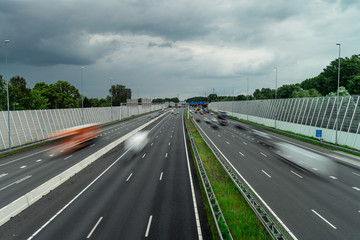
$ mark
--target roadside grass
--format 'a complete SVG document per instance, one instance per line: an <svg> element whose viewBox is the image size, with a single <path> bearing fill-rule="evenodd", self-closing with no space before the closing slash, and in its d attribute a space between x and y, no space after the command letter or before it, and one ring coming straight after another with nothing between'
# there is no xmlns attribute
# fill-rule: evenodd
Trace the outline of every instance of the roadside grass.
<svg viewBox="0 0 360 240"><path fill-rule="evenodd" d="M206 144L191 121L187 120L197 148L198 150L203 164L216 197L226 220L227 224L234 239L272 239L271 237L256 215L248 204L216 158ZM216 226L210 226L214 239L218 239ZM211 210L208 206L206 210L208 215L209 223L213 222ZM204 203L207 202L205 192L203 195Z"/></svg>

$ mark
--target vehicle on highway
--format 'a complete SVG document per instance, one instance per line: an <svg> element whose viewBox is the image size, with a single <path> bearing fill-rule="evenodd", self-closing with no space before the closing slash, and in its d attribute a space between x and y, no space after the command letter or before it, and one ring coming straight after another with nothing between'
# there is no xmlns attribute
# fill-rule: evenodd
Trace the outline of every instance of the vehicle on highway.
<svg viewBox="0 0 360 240"><path fill-rule="evenodd" d="M227 112L223 111L219 111L218 114L218 118L221 119L225 119L227 116Z"/></svg>
<svg viewBox="0 0 360 240"><path fill-rule="evenodd" d="M125 141L125 149L126 149L135 154L136 154L143 150L143 149L149 141L149 139L148 135L149 131L140 131L138 132Z"/></svg>
<svg viewBox="0 0 360 240"><path fill-rule="evenodd" d="M204 121L205 123L210 124L212 122L206 117L205 116Z"/></svg>
<svg viewBox="0 0 360 240"><path fill-rule="evenodd" d="M49 139L55 140L55 144L51 148L52 155L55 156L72 152L87 145L94 139L102 133L102 128L100 124L87 124L63 130L50 135Z"/></svg>
<svg viewBox="0 0 360 240"><path fill-rule="evenodd" d="M218 123L218 120L216 118L212 118L211 121L215 123Z"/></svg>
<svg viewBox="0 0 360 240"><path fill-rule="evenodd" d="M201 122L201 119L199 118L194 119L197 121L195 122Z"/></svg>

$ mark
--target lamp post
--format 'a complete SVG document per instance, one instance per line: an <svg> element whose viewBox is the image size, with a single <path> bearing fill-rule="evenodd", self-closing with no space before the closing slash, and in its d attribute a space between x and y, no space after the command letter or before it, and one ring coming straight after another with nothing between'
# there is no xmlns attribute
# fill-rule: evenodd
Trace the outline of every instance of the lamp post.
<svg viewBox="0 0 360 240"><path fill-rule="evenodd" d="M277 67L274 67L275 71L275 103L277 99ZM275 109L275 129L276 127L277 113L277 109Z"/></svg>
<svg viewBox="0 0 360 240"><path fill-rule="evenodd" d="M84 67L81 67L81 94L82 110L82 123L84 126L84 114L83 99L84 99L83 94L83 71Z"/></svg>
<svg viewBox="0 0 360 240"><path fill-rule="evenodd" d="M111 104L111 121L113 121L112 108L112 94L113 96L112 87L112 77L110 77L110 90Z"/></svg>
<svg viewBox="0 0 360 240"><path fill-rule="evenodd" d="M248 120L248 102L249 98L248 100L249 96L249 80L247 76L247 122Z"/></svg>
<svg viewBox="0 0 360 240"><path fill-rule="evenodd" d="M340 58L341 48L341 44L339 43L335 44L339 46L339 50L338 65L338 73L337 90L337 100L336 98L337 106L336 123L336 129L335 144L338 145L338 123L339 107L339 90L340 74Z"/></svg>
<svg viewBox="0 0 360 240"><path fill-rule="evenodd" d="M9 95L9 84L10 78L7 82L7 103L8 119L8 128L9 144L9 150L11 147L11 137L10 132L11 134L10 127L10 113L9 108L10 110ZM7 51L5 51L5 67L7 73ZM4 40L5 48L6 46L6 45L10 43L10 40Z"/></svg>

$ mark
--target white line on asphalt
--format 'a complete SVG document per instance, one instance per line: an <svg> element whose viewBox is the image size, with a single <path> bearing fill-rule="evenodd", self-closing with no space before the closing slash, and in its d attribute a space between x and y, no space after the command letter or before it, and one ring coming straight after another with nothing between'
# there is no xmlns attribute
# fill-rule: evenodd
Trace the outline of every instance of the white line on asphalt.
<svg viewBox="0 0 360 240"><path fill-rule="evenodd" d="M143 159L146 155L146 154L145 152L144 155L142 157Z"/></svg>
<svg viewBox="0 0 360 240"><path fill-rule="evenodd" d="M159 180L161 181L162 180L163 172L161 172Z"/></svg>
<svg viewBox="0 0 360 240"><path fill-rule="evenodd" d="M312 208L312 212L313 212L324 221L332 227L332 228L337 229L336 227L327 220L314 210Z"/></svg>
<svg viewBox="0 0 360 240"><path fill-rule="evenodd" d="M23 166L19 167L22 169L28 167L25 165Z"/></svg>
<svg viewBox="0 0 360 240"><path fill-rule="evenodd" d="M158 138L158 136L155 137Z"/></svg>
<svg viewBox="0 0 360 240"><path fill-rule="evenodd" d="M165 158L167 158L168 154L167 152L165 155Z"/></svg>
<svg viewBox="0 0 360 240"><path fill-rule="evenodd" d="M260 154L266 157L267 157L267 155L261 152L260 153Z"/></svg>
<svg viewBox="0 0 360 240"><path fill-rule="evenodd" d="M356 187L351 187L355 190L360 191L360 188Z"/></svg>
<svg viewBox="0 0 360 240"><path fill-rule="evenodd" d="M241 154L243 156L245 155L241 152L238 153Z"/></svg>
<svg viewBox="0 0 360 240"><path fill-rule="evenodd" d="M201 128L200 129L209 140L215 147L225 159L234 170L240 177L245 183L252 191L258 198L263 204L271 213L284 228L291 236L294 240L297 240L296 236L295 236L285 224L275 213L270 207L260 196L255 190L246 180L239 172L231 163L226 157L212 141ZM198 123L197 125L199 126Z"/></svg>
<svg viewBox="0 0 360 240"><path fill-rule="evenodd" d="M131 173L126 180L127 183L129 180L133 174L134 173Z"/></svg>
<svg viewBox="0 0 360 240"><path fill-rule="evenodd" d="M271 178L271 177L268 173L263 170L261 171L270 178Z"/></svg>
<svg viewBox="0 0 360 240"><path fill-rule="evenodd" d="M51 157L52 157L55 155L53 154L48 155Z"/></svg>
<svg viewBox="0 0 360 240"><path fill-rule="evenodd" d="M36 160L36 162L41 162L42 160L43 159L40 159Z"/></svg>
<svg viewBox="0 0 360 240"><path fill-rule="evenodd" d="M147 239L149 232L152 220L152 215L150 215L148 222L147 228L145 234L145 236Z"/></svg>
<svg viewBox="0 0 360 240"><path fill-rule="evenodd" d="M232 137L235 137L233 134Z"/></svg>
<svg viewBox="0 0 360 240"><path fill-rule="evenodd" d="M227 141L226 142L227 144L231 144Z"/></svg>
<svg viewBox="0 0 360 240"><path fill-rule="evenodd" d="M152 141L151 146L153 146L153 142Z"/></svg>
<svg viewBox="0 0 360 240"><path fill-rule="evenodd" d="M7 173L3 173L5 174L1 174L0 177L0 178L5 176L9 174Z"/></svg>
<svg viewBox="0 0 360 240"><path fill-rule="evenodd" d="M0 191L1 191L15 184L18 184L22 182L31 177L33 176L31 175L27 175L29 176L26 176L8 185L0 189Z"/></svg>
<svg viewBox="0 0 360 240"><path fill-rule="evenodd" d="M318 169L316 168L312 168L313 170L318 171Z"/></svg>
<svg viewBox="0 0 360 240"><path fill-rule="evenodd" d="M353 172L351 172L355 175L360 176L360 174Z"/></svg>
<svg viewBox="0 0 360 240"><path fill-rule="evenodd" d="M221 137L219 134L218 137Z"/></svg>
<svg viewBox="0 0 360 240"><path fill-rule="evenodd" d="M337 179L339 179L334 176L329 176L330 178L335 180Z"/></svg>
<svg viewBox="0 0 360 240"><path fill-rule="evenodd" d="M300 178L304 178L302 176L295 172L291 170L289 171Z"/></svg>
<svg viewBox="0 0 360 240"><path fill-rule="evenodd" d="M91 231L88 235L87 238L89 239L90 238L92 234L95 230L103 218L104 217L100 217L99 219Z"/></svg>
<svg viewBox="0 0 360 240"><path fill-rule="evenodd" d="M247 145L247 143L245 142L242 143L245 145Z"/></svg>
<svg viewBox="0 0 360 240"><path fill-rule="evenodd" d="M93 144L89 146L90 148L96 145L94 144Z"/></svg>
<svg viewBox="0 0 360 240"><path fill-rule="evenodd" d="M170 146L171 142L170 144L170 141L168 145Z"/></svg>
<svg viewBox="0 0 360 240"><path fill-rule="evenodd" d="M108 137L105 139L108 140L110 138Z"/></svg>
<svg viewBox="0 0 360 240"><path fill-rule="evenodd" d="M72 157L72 155L69 156L63 159L66 160Z"/></svg>
<svg viewBox="0 0 360 240"><path fill-rule="evenodd" d="M172 134L171 137L172 139Z"/></svg>

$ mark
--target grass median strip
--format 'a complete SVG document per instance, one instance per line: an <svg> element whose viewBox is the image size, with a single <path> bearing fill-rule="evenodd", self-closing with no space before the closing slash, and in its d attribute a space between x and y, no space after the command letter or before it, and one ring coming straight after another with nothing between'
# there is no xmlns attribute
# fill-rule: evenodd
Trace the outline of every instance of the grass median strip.
<svg viewBox="0 0 360 240"><path fill-rule="evenodd" d="M189 127L200 155L203 164L219 204L221 208L232 235L234 239L271 239L271 238L267 231L259 220L256 215L246 201L239 192L237 188L206 144L190 120L188 120ZM217 237L216 228L210 226L215 240ZM209 207L205 207L207 208L208 219L212 217ZM202 199L206 199L206 197ZM213 220L209 221L209 223Z"/></svg>

